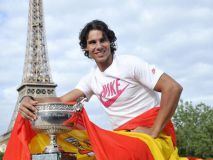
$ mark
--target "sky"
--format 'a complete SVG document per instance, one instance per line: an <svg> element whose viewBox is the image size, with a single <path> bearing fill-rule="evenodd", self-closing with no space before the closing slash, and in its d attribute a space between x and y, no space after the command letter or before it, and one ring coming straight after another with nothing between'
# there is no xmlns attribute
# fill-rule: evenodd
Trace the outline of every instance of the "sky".
<svg viewBox="0 0 213 160"><path fill-rule="evenodd" d="M181 97L184 101L191 101L194 105L203 102L213 107L213 19L213 0L207 0L115 0L92 0L88 1L82 0L43 0L45 20L45 24L47 44L49 61L53 80L57 85L56 92L58 96L62 95L74 88L80 78L84 76L95 63L91 60L84 56L79 46L78 36L80 31L87 22L96 19L102 20L107 23L112 30L116 33L117 39L117 49L116 54L130 54L135 55L146 61L159 67L176 80L184 87ZM0 100L0 135L6 132L12 116L18 96L18 92L16 90L21 84L23 73L27 34L28 10L29 0L0 0ZM85 107L92 121L103 128L110 129L108 118L103 111L100 104L94 96L89 103L85 103Z"/></svg>

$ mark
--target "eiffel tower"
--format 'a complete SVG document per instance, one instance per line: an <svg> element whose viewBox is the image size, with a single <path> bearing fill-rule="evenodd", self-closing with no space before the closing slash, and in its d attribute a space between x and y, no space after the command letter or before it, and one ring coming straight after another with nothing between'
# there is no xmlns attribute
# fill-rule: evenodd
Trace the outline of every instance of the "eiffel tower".
<svg viewBox="0 0 213 160"><path fill-rule="evenodd" d="M35 97L51 97L56 96L55 89L57 85L53 82L51 74L48 60L46 40L45 33L44 23L43 6L42 0L30 0L29 3L28 26L27 40L26 49L25 61L24 66L22 82L20 86L17 90L19 94L18 97L13 115L10 123L8 129L7 133L6 133L0 137L0 145L2 140L7 143L17 115L20 101L23 96L29 95Z"/></svg>

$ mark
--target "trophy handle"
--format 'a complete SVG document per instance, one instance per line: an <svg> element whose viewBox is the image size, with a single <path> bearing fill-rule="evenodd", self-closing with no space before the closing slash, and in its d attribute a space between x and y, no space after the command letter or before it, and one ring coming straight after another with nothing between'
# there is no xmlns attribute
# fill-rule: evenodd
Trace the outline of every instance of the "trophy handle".
<svg viewBox="0 0 213 160"><path fill-rule="evenodd" d="M83 103L86 101L88 101L88 99L84 97L81 97L77 99L77 103L73 105L73 107L75 111L76 112L80 112L81 111L83 107Z"/></svg>

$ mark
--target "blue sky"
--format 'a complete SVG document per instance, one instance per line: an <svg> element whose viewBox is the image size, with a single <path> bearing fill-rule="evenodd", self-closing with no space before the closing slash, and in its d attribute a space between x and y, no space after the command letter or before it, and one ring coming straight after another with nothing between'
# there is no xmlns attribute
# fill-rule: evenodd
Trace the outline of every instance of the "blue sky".
<svg viewBox="0 0 213 160"><path fill-rule="evenodd" d="M186 101L187 100L191 101L195 104L203 102L209 105L213 106L213 40L213 1L211 0L141 0L101 0L103 1L93 0L88 1L80 0L43 0L44 6L46 34L47 38L48 54L53 80L58 86L56 89L57 95L61 95L71 90L76 84L81 77L85 75L94 64L94 62L86 58L83 54L78 44L78 35L80 31L86 23L94 19L99 19L105 21L115 32L118 38L117 42L118 50L115 54L132 54L142 58L150 63L153 63L176 79L184 88L181 98ZM0 0L0 105L0 134L6 132L8 126L14 109L18 94L16 90L21 84L26 46L27 30L28 6L29 0ZM91 119L100 126L110 129L108 120L97 100L94 97L86 106Z"/></svg>

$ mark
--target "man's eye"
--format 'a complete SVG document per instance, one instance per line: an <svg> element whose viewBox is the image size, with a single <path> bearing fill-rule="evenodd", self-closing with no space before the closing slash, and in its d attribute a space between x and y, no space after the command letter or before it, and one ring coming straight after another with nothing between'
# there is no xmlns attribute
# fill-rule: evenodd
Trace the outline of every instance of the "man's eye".
<svg viewBox="0 0 213 160"><path fill-rule="evenodd" d="M93 41L89 41L88 44L95 44L97 42Z"/></svg>
<svg viewBox="0 0 213 160"><path fill-rule="evenodd" d="M106 40L108 39L104 38L99 41L102 43L108 41Z"/></svg>

